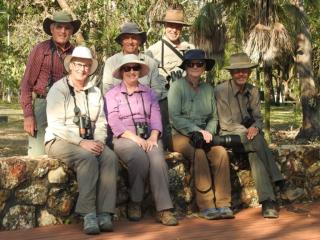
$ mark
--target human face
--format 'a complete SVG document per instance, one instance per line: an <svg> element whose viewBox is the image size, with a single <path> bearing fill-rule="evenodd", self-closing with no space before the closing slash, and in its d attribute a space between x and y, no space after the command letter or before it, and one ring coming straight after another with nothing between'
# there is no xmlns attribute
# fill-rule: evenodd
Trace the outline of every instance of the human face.
<svg viewBox="0 0 320 240"><path fill-rule="evenodd" d="M124 54L138 54L139 50L139 46L141 45L141 38L139 35L133 34L124 34L121 38L121 43Z"/></svg>
<svg viewBox="0 0 320 240"><path fill-rule="evenodd" d="M243 87L249 78L249 77L251 73L251 69L233 69L235 70L230 70L230 73L235 84L239 87Z"/></svg>
<svg viewBox="0 0 320 240"><path fill-rule="evenodd" d="M183 25L175 23L165 23L165 35L172 43L176 43L175 44L180 42L180 38Z"/></svg>
<svg viewBox="0 0 320 240"><path fill-rule="evenodd" d="M123 80L127 86L136 86L138 83L138 81L140 73L141 66L140 64L132 63L128 63L121 67L120 71L121 71L122 76Z"/></svg>
<svg viewBox="0 0 320 240"><path fill-rule="evenodd" d="M91 68L92 62L92 60L90 59L78 58L74 58L70 63L69 67L70 69L70 76L73 80L81 82L85 82L86 80L89 76Z"/></svg>
<svg viewBox="0 0 320 240"><path fill-rule="evenodd" d="M66 43L70 40L70 38L73 33L73 26L69 23L53 23L50 25L50 29L52 36L53 40L56 44L64 47Z"/></svg>
<svg viewBox="0 0 320 240"><path fill-rule="evenodd" d="M193 60L186 62L186 72L188 77L195 79L200 79L200 76L204 73L206 65L204 60Z"/></svg>

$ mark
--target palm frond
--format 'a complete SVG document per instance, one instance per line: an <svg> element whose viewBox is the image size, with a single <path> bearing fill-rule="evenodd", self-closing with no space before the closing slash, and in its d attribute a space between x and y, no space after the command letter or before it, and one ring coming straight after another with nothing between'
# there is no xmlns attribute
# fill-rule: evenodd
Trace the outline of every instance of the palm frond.
<svg viewBox="0 0 320 240"><path fill-rule="evenodd" d="M271 37L271 31L270 27L261 24L257 24L252 30L249 34L249 36L246 42L244 47L244 51L248 54L252 61L257 62L260 60L261 56L262 56L267 52L270 47Z"/></svg>
<svg viewBox="0 0 320 240"><path fill-rule="evenodd" d="M206 52L208 56L217 59L222 59L224 54L225 40L226 28L223 22L222 17L222 10L221 5L212 3L208 3L201 9L199 15L195 19L191 28L192 32L192 37L194 44L198 47L202 49Z"/></svg>

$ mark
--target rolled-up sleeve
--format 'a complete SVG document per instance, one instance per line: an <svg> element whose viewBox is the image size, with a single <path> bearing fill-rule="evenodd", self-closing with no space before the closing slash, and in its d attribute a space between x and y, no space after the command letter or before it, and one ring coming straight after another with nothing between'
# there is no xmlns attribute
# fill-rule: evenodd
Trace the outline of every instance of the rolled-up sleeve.
<svg viewBox="0 0 320 240"><path fill-rule="evenodd" d="M127 129L127 127L125 126L120 118L119 111L119 104L117 100L117 96L119 92L118 93L117 88L113 88L112 90L108 91L105 95L105 102L106 104L105 111L108 121L108 123L112 130L113 134L117 137L121 136Z"/></svg>

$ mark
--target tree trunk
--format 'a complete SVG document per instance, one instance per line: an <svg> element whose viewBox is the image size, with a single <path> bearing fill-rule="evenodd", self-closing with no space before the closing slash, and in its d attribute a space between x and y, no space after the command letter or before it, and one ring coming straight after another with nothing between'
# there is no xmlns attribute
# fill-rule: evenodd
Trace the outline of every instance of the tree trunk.
<svg viewBox="0 0 320 240"><path fill-rule="evenodd" d="M66 1L67 0L57 0L58 3L62 9L68 12L72 15L73 19L77 19L76 15L73 12ZM78 45L82 44L85 41L81 31L81 27L80 30L75 34L76 38L76 41Z"/></svg>
<svg viewBox="0 0 320 240"><path fill-rule="evenodd" d="M265 101L265 117L264 115L265 126L264 128L266 141L269 143L271 142L270 125L270 121L271 99L271 95L270 86L268 86L272 80L272 67L268 66L265 66L264 69L265 87L264 97Z"/></svg>

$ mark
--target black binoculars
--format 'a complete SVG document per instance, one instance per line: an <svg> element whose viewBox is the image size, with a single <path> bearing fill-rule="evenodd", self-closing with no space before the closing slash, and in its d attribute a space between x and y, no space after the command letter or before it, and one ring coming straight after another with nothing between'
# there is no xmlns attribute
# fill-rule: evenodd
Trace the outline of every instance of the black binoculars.
<svg viewBox="0 0 320 240"><path fill-rule="evenodd" d="M87 116L75 116L73 120L74 123L79 126L79 136L84 139L92 140L93 138L93 132L90 118Z"/></svg>
<svg viewBox="0 0 320 240"><path fill-rule="evenodd" d="M150 138L149 137L150 133L148 124L145 122L137 122L136 124L135 122L136 133L138 136L144 139Z"/></svg>

